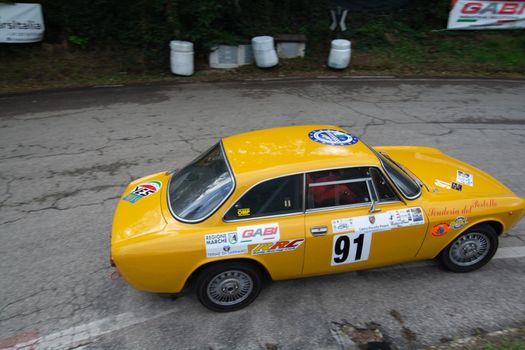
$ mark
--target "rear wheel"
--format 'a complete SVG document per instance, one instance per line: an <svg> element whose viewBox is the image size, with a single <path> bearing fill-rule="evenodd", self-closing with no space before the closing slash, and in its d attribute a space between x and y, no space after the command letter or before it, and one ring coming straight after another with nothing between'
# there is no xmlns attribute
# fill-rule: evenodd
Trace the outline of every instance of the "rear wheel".
<svg viewBox="0 0 525 350"><path fill-rule="evenodd" d="M261 287L261 274L258 268L252 264L243 262L226 262L217 263L205 268L200 274L196 282L196 291L199 301L206 307L214 311L223 312L235 311L245 307L253 301L259 294Z"/></svg>
<svg viewBox="0 0 525 350"><path fill-rule="evenodd" d="M473 271L483 266L492 259L498 247L498 236L494 229L488 225L482 224L469 229L464 233L459 236L446 247L440 254L439 259L442 265L449 270L456 272L468 272Z"/></svg>

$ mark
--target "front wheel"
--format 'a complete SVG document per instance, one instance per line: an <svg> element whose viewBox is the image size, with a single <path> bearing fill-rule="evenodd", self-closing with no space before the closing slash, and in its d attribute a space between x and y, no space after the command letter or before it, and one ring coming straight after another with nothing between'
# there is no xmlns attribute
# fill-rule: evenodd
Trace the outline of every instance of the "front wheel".
<svg viewBox="0 0 525 350"><path fill-rule="evenodd" d="M261 274L258 268L252 264L241 262L226 262L228 261L215 264L205 268L199 275L196 284L196 291L199 301L206 307L211 310L219 312L226 312L238 310L245 307L253 301L259 294L261 287Z"/></svg>
<svg viewBox="0 0 525 350"><path fill-rule="evenodd" d="M492 259L498 247L498 236L494 229L488 225L482 224L469 229L454 240L440 253L439 260L444 267L454 272L468 272L473 271L483 266Z"/></svg>

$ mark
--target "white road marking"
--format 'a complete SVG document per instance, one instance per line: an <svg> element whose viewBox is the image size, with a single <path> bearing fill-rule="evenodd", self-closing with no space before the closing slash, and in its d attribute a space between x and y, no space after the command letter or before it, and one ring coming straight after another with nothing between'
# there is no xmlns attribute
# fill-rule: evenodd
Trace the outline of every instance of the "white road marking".
<svg viewBox="0 0 525 350"><path fill-rule="evenodd" d="M525 257L525 246L518 246L514 247L511 247L499 248L496 253L496 254L493 259L517 258Z"/></svg>
<svg viewBox="0 0 525 350"><path fill-rule="evenodd" d="M108 317L76 326L54 333L31 340L24 343L19 343L8 349L68 349L72 347L79 347L88 343L93 339L102 335L162 317L169 314L176 312L178 308L171 309L154 315L149 317L140 317L130 312L123 313L118 315Z"/></svg>

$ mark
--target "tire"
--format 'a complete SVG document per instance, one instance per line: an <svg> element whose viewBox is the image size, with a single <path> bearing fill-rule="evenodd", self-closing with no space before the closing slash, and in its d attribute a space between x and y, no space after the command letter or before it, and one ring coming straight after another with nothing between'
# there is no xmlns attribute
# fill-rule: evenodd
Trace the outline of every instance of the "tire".
<svg viewBox="0 0 525 350"><path fill-rule="evenodd" d="M232 262L225 261L214 264L207 267L200 273L196 281L196 293L199 300L205 307L213 311L220 312L229 312L238 310L245 307L255 300L259 293L261 288L261 273L259 268L253 264L245 262L236 261Z"/></svg>
<svg viewBox="0 0 525 350"><path fill-rule="evenodd" d="M439 260L443 267L454 272L470 272L480 268L490 261L496 252L498 245L498 236L495 230L490 225L484 224L480 224L469 229L452 241L439 255Z"/></svg>

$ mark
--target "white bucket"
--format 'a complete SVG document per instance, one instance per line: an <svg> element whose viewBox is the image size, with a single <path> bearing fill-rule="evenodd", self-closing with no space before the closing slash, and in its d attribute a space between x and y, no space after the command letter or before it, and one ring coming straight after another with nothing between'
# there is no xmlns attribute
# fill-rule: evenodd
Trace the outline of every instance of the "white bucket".
<svg viewBox="0 0 525 350"><path fill-rule="evenodd" d="M351 54L351 42L347 40L343 39L336 39L331 42L331 49L329 54L328 63L328 67L335 69L343 69L347 68L350 62Z"/></svg>
<svg viewBox="0 0 525 350"><path fill-rule="evenodd" d="M263 68L267 68L272 67L278 64L278 58L277 53L274 46L274 41L273 37L269 36L260 36L252 38L252 46L255 62L258 67Z"/></svg>
<svg viewBox="0 0 525 350"><path fill-rule="evenodd" d="M181 75L186 76L191 76L194 72L194 58L193 43L185 41L177 41L175 40L170 42L170 60L171 70L173 74Z"/></svg>

